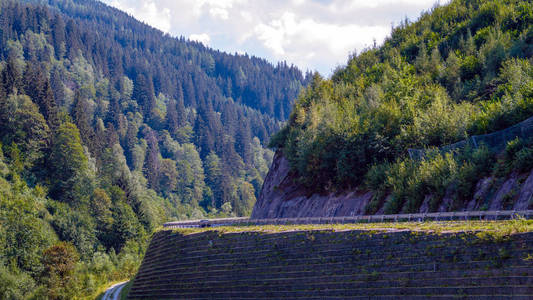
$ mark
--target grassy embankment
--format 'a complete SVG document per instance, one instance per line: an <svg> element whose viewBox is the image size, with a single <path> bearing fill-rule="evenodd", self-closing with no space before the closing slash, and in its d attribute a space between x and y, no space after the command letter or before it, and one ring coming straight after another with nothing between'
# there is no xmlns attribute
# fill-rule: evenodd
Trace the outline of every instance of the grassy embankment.
<svg viewBox="0 0 533 300"><path fill-rule="evenodd" d="M203 228L185 228L173 229L174 231L179 232L185 235L200 233L208 231L216 231L222 233L254 232L269 233L276 233L294 231L304 231L323 230L340 231L359 230L373 232L381 232L403 230L419 231L436 233L459 232L476 232L481 236L503 237L513 234L533 231L533 220L517 219L512 220L484 221L429 221L419 222L377 223L334 224L287 225L236 226L207 227Z"/></svg>

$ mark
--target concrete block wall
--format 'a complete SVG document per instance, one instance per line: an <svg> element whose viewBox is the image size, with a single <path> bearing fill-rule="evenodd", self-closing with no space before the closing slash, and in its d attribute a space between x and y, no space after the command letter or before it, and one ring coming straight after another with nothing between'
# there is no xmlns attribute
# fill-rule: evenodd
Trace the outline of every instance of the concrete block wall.
<svg viewBox="0 0 533 300"><path fill-rule="evenodd" d="M474 234L456 233L437 234L405 231L394 232L346 231L314 231L271 233L246 232L224 234L214 231L189 235L168 230L155 233L129 294L130 299L365 299L425 299L430 298L439 299L458 298L475 299L533 299L533 233L518 234L503 238L478 237Z"/></svg>

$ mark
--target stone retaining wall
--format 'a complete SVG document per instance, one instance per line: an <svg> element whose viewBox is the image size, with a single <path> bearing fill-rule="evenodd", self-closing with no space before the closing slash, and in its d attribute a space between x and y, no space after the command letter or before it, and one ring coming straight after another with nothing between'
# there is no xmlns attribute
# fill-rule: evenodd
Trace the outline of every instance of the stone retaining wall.
<svg viewBox="0 0 533 300"><path fill-rule="evenodd" d="M405 231L377 232L373 231L306 231L275 233L244 232L223 234L215 231L186 235L170 230L164 230L154 235L143 262L135 279L129 297L131 299L315 299L361 299L370 297L381 299L414 299L463 297L471 299L505 298L528 299L533 298L533 233L521 234L495 239L463 233L436 234Z"/></svg>

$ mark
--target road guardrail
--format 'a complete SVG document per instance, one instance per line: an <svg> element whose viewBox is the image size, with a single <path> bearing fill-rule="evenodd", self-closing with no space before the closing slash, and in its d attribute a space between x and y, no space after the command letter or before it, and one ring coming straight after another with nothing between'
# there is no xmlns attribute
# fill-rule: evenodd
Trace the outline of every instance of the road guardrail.
<svg viewBox="0 0 533 300"><path fill-rule="evenodd" d="M417 221L426 221L430 220L434 221L471 220L497 220L512 219L520 217L527 219L533 218L533 210L506 210L504 211L474 211L452 212L427 213L405 214L377 215L342 216L338 217L314 217L292 218L258 219L254 219L246 217L197 220L170 222L164 224L164 228L183 228L206 227L229 226L278 225L287 225L326 224L343 224L373 222L394 222Z"/></svg>

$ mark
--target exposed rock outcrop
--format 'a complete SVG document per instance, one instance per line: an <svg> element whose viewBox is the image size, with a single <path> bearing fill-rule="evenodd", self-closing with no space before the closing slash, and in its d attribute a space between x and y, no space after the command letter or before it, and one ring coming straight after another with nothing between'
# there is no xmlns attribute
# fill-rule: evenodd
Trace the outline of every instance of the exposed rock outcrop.
<svg viewBox="0 0 533 300"><path fill-rule="evenodd" d="M517 181L517 174L512 174L501 186L493 199L490 201L489 210L500 210L505 206L506 202L510 202L514 196L512 192L516 189Z"/></svg>
<svg viewBox="0 0 533 300"><path fill-rule="evenodd" d="M283 156L280 151L275 154L271 168L264 181L263 187L258 200L255 205L251 217L254 218L277 218L300 217L315 217L348 216L359 215L363 214L366 206L372 198L372 193L363 191L349 191L339 194L315 194L309 195L309 192L294 181L294 177L290 173L290 169L289 162Z"/></svg>
<svg viewBox="0 0 533 300"><path fill-rule="evenodd" d="M295 176L291 174L289 163L283 156L281 151L276 151L271 168L265 179L261 192L252 212L251 218L279 218L302 217L324 217L361 215L365 213L365 208L373 197L373 192L355 189L333 194L312 194L295 181ZM528 174L520 174L514 173L505 178L498 180L491 177L481 178L476 186L473 199L466 201L462 210L478 210L482 209L497 210L513 209L520 210L531 208L533 201L533 170ZM452 207L453 197L448 191L439 206L437 211L446 211ZM433 196L427 194L420 208L420 212L429 212L429 203ZM380 207L377 213L383 213L383 207Z"/></svg>
<svg viewBox="0 0 533 300"><path fill-rule="evenodd" d="M527 209L531 206L532 202L533 194L533 170L532 170L523 184L522 184L518 199L515 203L513 209L518 210L523 210Z"/></svg>

